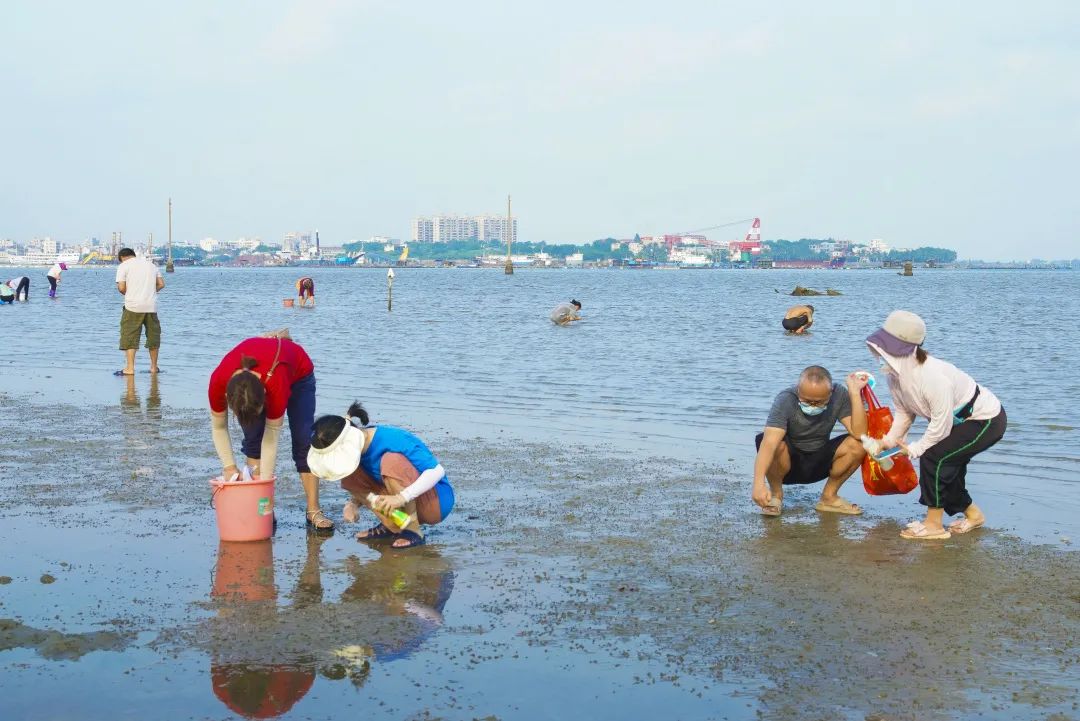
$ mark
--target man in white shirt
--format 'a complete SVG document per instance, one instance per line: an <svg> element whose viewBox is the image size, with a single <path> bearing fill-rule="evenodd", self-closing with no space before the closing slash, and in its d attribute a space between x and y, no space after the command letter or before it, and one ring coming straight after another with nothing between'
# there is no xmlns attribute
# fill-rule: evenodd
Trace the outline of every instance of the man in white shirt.
<svg viewBox="0 0 1080 721"><path fill-rule="evenodd" d="M134 375L135 357L142 329L147 328L145 345L150 355L150 373L158 373L158 353L160 345L161 329L157 314L157 293L164 288L164 281L159 271L149 259L137 257L131 248L122 248L119 253L120 265L117 270L116 279L118 290L125 298L120 325L120 349L126 353L126 367L121 371L117 371L116 375Z"/></svg>

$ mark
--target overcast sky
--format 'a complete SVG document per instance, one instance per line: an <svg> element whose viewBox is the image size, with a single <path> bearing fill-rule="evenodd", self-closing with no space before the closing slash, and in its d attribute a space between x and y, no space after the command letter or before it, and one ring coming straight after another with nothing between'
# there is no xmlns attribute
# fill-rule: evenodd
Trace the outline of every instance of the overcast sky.
<svg viewBox="0 0 1080 721"><path fill-rule="evenodd" d="M166 235L166 198L174 198L174 238L256 236L278 242L284 232L318 228L326 245L379 234L407 237L415 214L505 212L506 193L513 194L522 239L566 242L690 230L760 215L764 238L836 237L956 248L964 258L1080 257L1077 163L1080 158L1080 6L1079 2L727 2L546 0L542 2L263 0L256 2L59 2L7 1L0 10L1 131L0 236L23 241L40 234L71 242L121 229L127 239ZM725 240L746 232L742 225L709 233Z"/></svg>

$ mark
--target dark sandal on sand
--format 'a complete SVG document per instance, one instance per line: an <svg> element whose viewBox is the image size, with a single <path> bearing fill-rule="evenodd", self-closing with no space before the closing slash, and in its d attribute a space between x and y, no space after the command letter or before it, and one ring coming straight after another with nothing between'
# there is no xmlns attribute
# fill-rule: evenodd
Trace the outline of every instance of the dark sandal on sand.
<svg viewBox="0 0 1080 721"><path fill-rule="evenodd" d="M306 525L316 531L320 531L324 532L333 530L334 526L333 522L325 515L321 509L314 511L306 512Z"/></svg>
<svg viewBox="0 0 1080 721"><path fill-rule="evenodd" d="M404 530L398 534L398 538L409 541L409 543L402 545L393 545L392 548L397 549L405 549L423 545L426 541L424 537L414 531Z"/></svg>
<svg viewBox="0 0 1080 721"><path fill-rule="evenodd" d="M384 539L396 535L388 528L384 524L380 523L356 535L357 540L362 541Z"/></svg>

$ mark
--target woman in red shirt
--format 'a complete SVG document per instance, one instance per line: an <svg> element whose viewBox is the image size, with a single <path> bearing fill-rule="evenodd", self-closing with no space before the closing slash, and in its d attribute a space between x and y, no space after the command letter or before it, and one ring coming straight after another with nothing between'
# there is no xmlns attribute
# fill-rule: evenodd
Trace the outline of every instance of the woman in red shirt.
<svg viewBox="0 0 1080 721"><path fill-rule="evenodd" d="M227 412L232 410L244 433L242 449L253 475L258 478L273 478L278 437L287 413L291 433L293 458L305 492L307 508L307 523L316 530L331 530L334 524L322 511L319 505L318 481L308 467L307 456L314 417L316 388L313 363L304 349L290 338L287 329L244 340L226 354L211 376L208 390L214 445L223 466L223 477L230 478L238 472L228 431Z"/></svg>

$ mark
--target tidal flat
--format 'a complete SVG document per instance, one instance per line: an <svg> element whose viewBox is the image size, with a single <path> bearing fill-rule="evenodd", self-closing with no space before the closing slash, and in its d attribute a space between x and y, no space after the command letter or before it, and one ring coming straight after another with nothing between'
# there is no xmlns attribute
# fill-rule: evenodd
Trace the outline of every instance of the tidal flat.
<svg viewBox="0 0 1080 721"><path fill-rule="evenodd" d="M902 522L867 505L862 518L816 513L814 488L789 492L782 519L760 518L748 503L745 480L719 465L628 455L613 447L507 441L445 435L426 438L452 475L460 504L422 548L401 552L353 540L359 526L340 525L341 489L324 483L323 503L339 526L333 537L310 536L304 530L299 481L283 473L276 490L277 535L269 542L219 543L209 502L206 414L138 398L118 405L36 405L31 397L0 394L0 544L0 718L323 718L351 711L385 719L547 719L582 714L595 718L765 719L1078 719L1080 557L1070 546L1037 544L993 527L941 542L915 544L898 538Z"/></svg>

